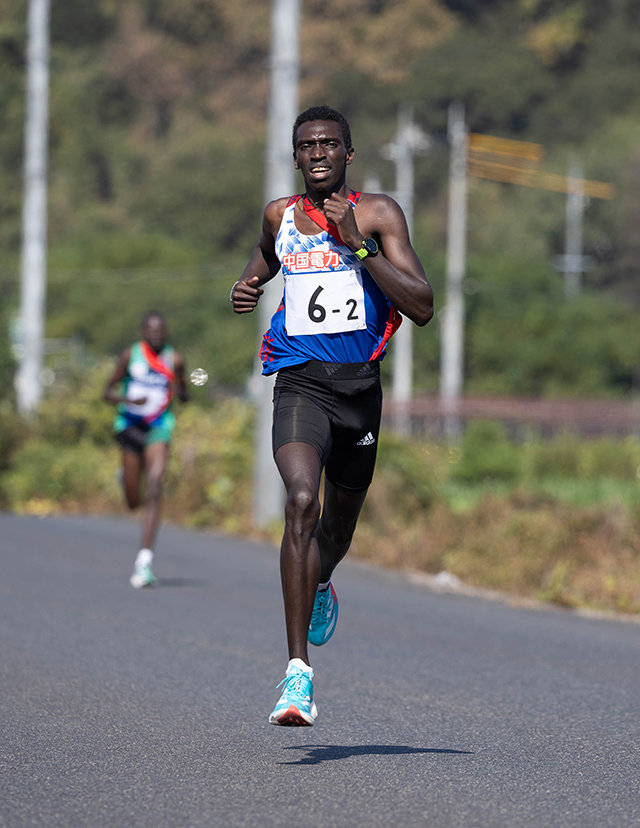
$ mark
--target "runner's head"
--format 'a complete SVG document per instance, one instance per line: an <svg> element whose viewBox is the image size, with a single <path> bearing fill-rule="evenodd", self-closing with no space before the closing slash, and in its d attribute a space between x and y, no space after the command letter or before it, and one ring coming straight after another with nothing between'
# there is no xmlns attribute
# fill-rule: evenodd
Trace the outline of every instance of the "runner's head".
<svg viewBox="0 0 640 828"><path fill-rule="evenodd" d="M292 134L293 151L295 157L297 144L297 135L299 127L304 123L312 121L335 121L340 127L346 150L348 151L352 149L350 126L345 117L338 111L328 106L322 105L311 107L299 114L294 124Z"/></svg>
<svg viewBox="0 0 640 828"><path fill-rule="evenodd" d="M167 330L165 318L162 313L155 311L149 311L142 320L142 334L144 339L155 352L159 353L165 345L167 337Z"/></svg>
<svg viewBox="0 0 640 828"><path fill-rule="evenodd" d="M346 181L346 167L352 163L354 155L348 123L340 113L330 107L322 106L309 108L297 118L293 133L294 149L294 168L301 171L305 182L307 195L316 204L344 188Z"/></svg>

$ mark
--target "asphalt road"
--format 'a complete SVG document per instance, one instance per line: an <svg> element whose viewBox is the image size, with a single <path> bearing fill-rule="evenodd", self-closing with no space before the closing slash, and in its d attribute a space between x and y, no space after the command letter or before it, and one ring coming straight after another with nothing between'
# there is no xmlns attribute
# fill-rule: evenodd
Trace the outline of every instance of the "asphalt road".
<svg viewBox="0 0 640 828"><path fill-rule="evenodd" d="M93 828L201 826L506 826L613 826L640 826L640 624L580 617L566 611L517 608L499 601L437 593L404 577L345 560L333 578L340 600L340 618L333 640L312 652L319 717L314 728L276 728L266 722L287 662L276 549L214 534L162 527L157 562L158 587L137 592L127 584L139 531L136 521L84 517L28 518L0 514L0 825Z"/></svg>

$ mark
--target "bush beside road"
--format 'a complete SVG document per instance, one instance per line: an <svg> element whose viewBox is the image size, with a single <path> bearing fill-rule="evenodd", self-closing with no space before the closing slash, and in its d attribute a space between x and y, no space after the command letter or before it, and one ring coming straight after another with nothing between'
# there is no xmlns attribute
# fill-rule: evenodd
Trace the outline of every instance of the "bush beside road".
<svg viewBox="0 0 640 828"><path fill-rule="evenodd" d="M354 555L378 564L433 575L442 575L477 588L498 590L517 596L571 607L640 614L640 439L635 436L584 439L568 432L546 440L533 431L514 440L497 420L470 421L459 444L452 446L437 440L397 437L388 430L382 432L377 469L352 549ZM118 476L119 450L111 436L112 410L99 397L107 365L90 371L76 390L64 389L46 399L36 422L25 424L3 403L2 464L0 468L0 508L20 513L124 513ZM164 510L165 518L178 525L262 538L278 544L282 526L278 523L261 532L252 525L254 412L249 402L203 388L187 406L178 408L178 423L170 464Z"/></svg>

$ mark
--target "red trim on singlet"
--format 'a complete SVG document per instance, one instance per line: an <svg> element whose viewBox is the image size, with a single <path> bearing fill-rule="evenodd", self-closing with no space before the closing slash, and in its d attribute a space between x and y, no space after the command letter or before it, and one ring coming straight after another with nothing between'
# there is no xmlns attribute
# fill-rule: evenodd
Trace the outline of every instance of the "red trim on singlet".
<svg viewBox="0 0 640 828"><path fill-rule="evenodd" d="M372 355L369 361L375 360L379 358L386 345L393 335L398 329L402 323L402 317L399 311L391 304L389 316L386 323L384 334L380 343Z"/></svg>
<svg viewBox="0 0 640 828"><path fill-rule="evenodd" d="M323 212L314 206L310 201L307 205L307 195L299 194L290 197L287 208L301 199L303 199L302 205L305 212L319 227L327 232L340 244L344 245L337 228L334 224L330 223ZM391 304L383 336L379 344L369 359L371 361L379 359L387 344L402 323L402 317L399 311ZM263 359L268 357L270 346L265 334L260 354ZM358 202L362 192L350 190L348 198L355 206Z"/></svg>
<svg viewBox="0 0 640 828"><path fill-rule="evenodd" d="M318 226L333 237L339 244L344 245L344 243L335 224L329 222L324 213L320 210L305 195L292 196L287 205L288 206L302 198L302 205L305 212ZM361 193L357 191L350 190L347 198L354 205L358 203Z"/></svg>
<svg viewBox="0 0 640 828"><path fill-rule="evenodd" d="M143 420L148 423L153 422L162 413L167 410L173 398L174 394L175 372L167 365L159 359L159 355L152 349L146 341L142 340L140 343L140 348L143 356L152 370L165 376L169 381L169 386L167 390L167 395L166 404L161 410L145 416Z"/></svg>
<svg viewBox="0 0 640 828"><path fill-rule="evenodd" d="M140 344L142 353L152 370L163 375L173 384L175 381L175 374L172 369L159 359L159 355L151 348L147 342L143 340Z"/></svg>

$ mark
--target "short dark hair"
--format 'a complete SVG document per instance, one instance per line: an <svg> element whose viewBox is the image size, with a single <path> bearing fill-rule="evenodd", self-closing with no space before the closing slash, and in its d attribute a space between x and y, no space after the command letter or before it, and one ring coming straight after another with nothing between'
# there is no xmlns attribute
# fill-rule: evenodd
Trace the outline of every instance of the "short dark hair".
<svg viewBox="0 0 640 828"><path fill-rule="evenodd" d="M144 316L141 324L143 328L151 319L156 318L160 320L166 327L166 319L163 313L159 311L155 310L150 310Z"/></svg>
<svg viewBox="0 0 640 828"><path fill-rule="evenodd" d="M341 129L342 134L346 149L348 150L352 149L350 126L345 117L339 112L331 107L324 105L320 105L311 107L302 112L296 119L293 128L292 135L293 151L295 155L296 149L297 132L301 124L312 121L333 121L338 123Z"/></svg>

